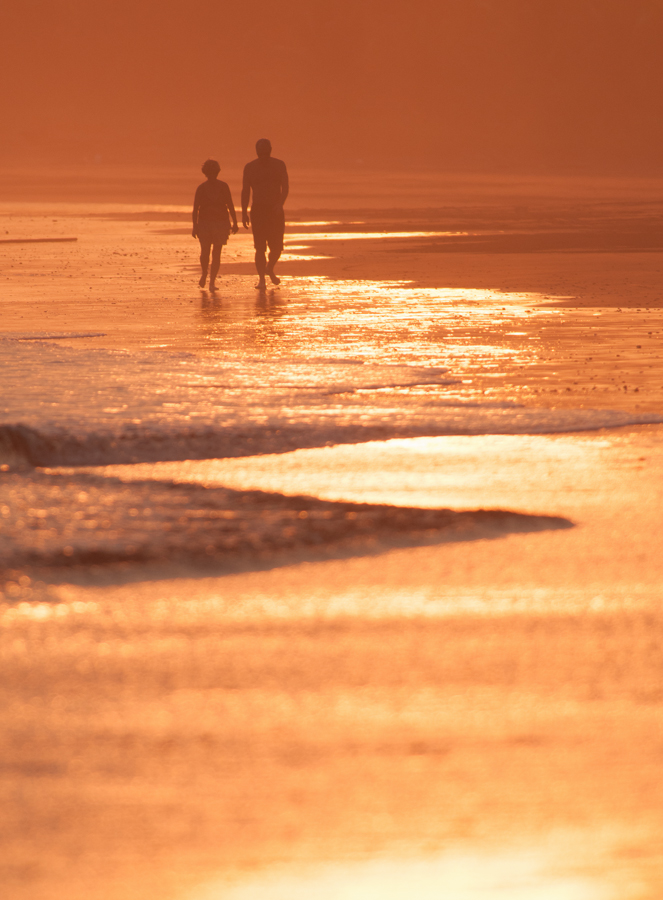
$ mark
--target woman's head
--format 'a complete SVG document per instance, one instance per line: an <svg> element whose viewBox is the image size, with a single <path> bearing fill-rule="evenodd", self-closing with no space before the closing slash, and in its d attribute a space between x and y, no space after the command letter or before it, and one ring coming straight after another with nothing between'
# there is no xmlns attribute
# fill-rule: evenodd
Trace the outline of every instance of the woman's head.
<svg viewBox="0 0 663 900"><path fill-rule="evenodd" d="M207 159L202 167L202 171L205 176L210 177L214 177L218 175L220 171L220 167L219 163L215 160L211 159Z"/></svg>

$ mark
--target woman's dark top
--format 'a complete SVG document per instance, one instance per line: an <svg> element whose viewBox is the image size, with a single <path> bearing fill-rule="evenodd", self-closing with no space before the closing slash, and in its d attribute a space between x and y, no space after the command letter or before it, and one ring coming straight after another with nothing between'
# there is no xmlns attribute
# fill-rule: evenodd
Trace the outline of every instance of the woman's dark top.
<svg viewBox="0 0 663 900"><path fill-rule="evenodd" d="M230 225L229 208L234 208L231 193L227 183L216 180L207 180L197 188L194 201L194 226L213 226L227 228L230 232Z"/></svg>

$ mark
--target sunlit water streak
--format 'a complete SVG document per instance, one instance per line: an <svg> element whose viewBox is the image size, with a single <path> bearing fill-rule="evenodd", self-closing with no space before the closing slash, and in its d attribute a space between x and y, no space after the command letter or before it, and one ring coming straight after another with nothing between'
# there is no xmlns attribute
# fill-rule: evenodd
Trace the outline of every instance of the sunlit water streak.
<svg viewBox="0 0 663 900"><path fill-rule="evenodd" d="M310 242L317 241L377 240L392 239L422 238L448 236L454 236L467 234L467 232L447 231L386 231L318 232L289 233L286 237L286 247L291 241L300 242L306 240ZM300 225L314 224L319 225L336 223L303 223L294 223Z"/></svg>
<svg viewBox="0 0 663 900"><path fill-rule="evenodd" d="M501 359L525 362L532 358L537 347L504 345L496 337L505 324L517 323L525 317L553 320L559 316L559 311L539 306L545 298L535 294L452 288L419 288L406 281L337 280L319 275L287 281L280 292L270 292L251 309L212 301L203 310L208 339L217 352L233 343L256 344L262 353L308 356L317 349L326 356L331 345L338 355L374 360L439 365L448 360L468 361L468 355L476 368L488 360L498 364Z"/></svg>
<svg viewBox="0 0 663 900"><path fill-rule="evenodd" d="M430 859L378 860L324 866L302 874L277 874L248 878L245 883L232 886L225 884L212 885L191 895L190 900L324 900L460 900L605 900L617 900L616 890L604 882L579 875L550 871L551 862L542 851L496 854L451 854Z"/></svg>

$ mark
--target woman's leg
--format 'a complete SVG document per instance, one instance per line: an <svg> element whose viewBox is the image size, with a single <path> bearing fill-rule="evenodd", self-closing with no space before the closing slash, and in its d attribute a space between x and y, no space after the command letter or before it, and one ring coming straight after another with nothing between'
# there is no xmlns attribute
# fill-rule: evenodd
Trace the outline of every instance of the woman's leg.
<svg viewBox="0 0 663 900"><path fill-rule="evenodd" d="M209 262L209 258L211 243L210 241L199 236L200 246L201 250L200 255L200 261L202 274L199 283L200 288L204 287L206 282Z"/></svg>
<svg viewBox="0 0 663 900"><path fill-rule="evenodd" d="M210 273L210 290L215 290L215 282L220 266L220 259L223 245L220 241L214 243L212 246L212 257Z"/></svg>

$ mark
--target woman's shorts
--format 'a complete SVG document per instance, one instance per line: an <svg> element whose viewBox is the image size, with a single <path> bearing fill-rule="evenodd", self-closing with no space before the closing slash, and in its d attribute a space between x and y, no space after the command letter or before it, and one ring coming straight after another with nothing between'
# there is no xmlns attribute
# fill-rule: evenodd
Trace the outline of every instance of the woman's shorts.
<svg viewBox="0 0 663 900"><path fill-rule="evenodd" d="M220 244L224 245L227 244L230 229L223 224L208 224L204 223L198 225L196 231L199 241L203 244Z"/></svg>

